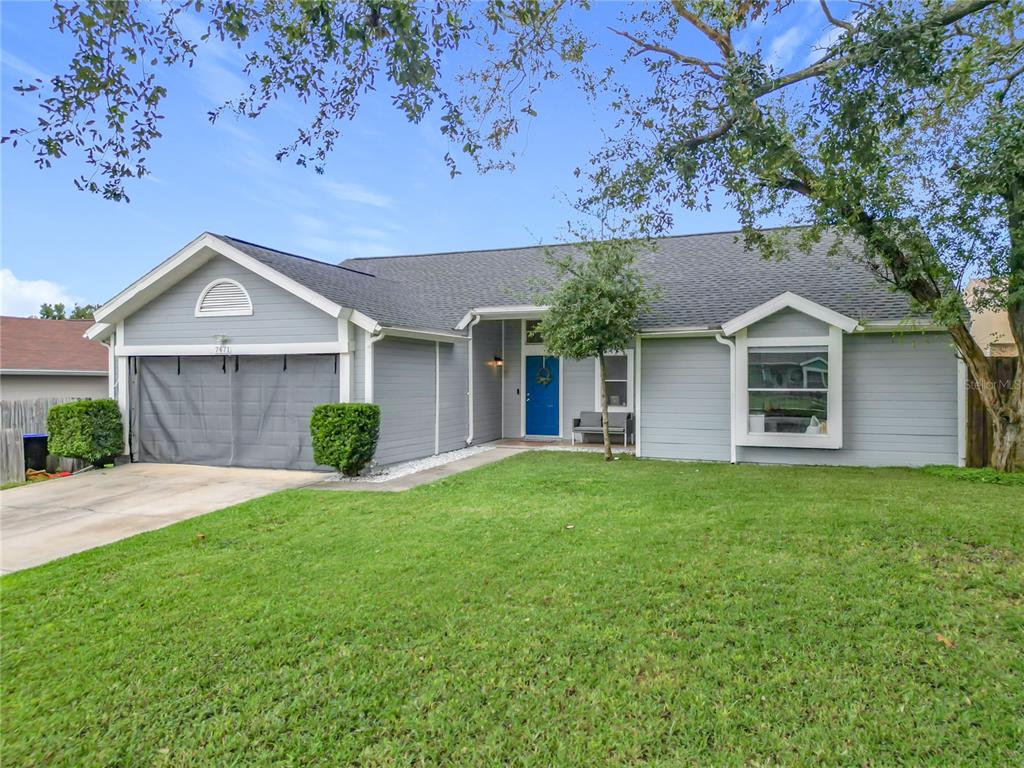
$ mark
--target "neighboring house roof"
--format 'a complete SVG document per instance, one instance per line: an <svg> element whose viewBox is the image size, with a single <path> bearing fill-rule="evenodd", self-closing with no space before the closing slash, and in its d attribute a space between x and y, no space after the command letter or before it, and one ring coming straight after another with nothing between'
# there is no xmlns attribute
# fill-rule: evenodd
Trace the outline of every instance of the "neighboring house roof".
<svg viewBox="0 0 1024 768"><path fill-rule="evenodd" d="M53 320L0 316L0 369L3 373L22 372L57 375L62 374L106 374L108 365L108 351L102 344L88 340L82 336L91 325L91 321Z"/></svg>
<svg viewBox="0 0 1024 768"><path fill-rule="evenodd" d="M887 322L903 320L911 311L906 296L893 292L863 265L848 257L829 258L828 253L832 241L822 241L805 254L797 248L798 228L781 232L791 246L789 259L766 262L759 253L746 250L736 231L660 238L654 251L639 258L639 265L662 294L643 323L645 328L691 327L715 327L788 291L860 321ZM550 280L553 273L545 259L546 247L522 248L390 257L348 259L342 265L405 285L404 297L412 291L431 306L448 327L454 327L468 310L475 307L535 303L536 297L530 295L528 280ZM554 249L575 248L568 244Z"/></svg>

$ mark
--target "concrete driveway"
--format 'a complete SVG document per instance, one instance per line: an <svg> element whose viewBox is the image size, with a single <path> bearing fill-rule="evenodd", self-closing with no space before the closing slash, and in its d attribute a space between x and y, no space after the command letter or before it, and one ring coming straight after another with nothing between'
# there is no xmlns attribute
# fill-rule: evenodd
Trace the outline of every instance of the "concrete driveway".
<svg viewBox="0 0 1024 768"><path fill-rule="evenodd" d="M41 564L70 554L99 546L280 490L308 485L325 479L325 473L315 472L140 463L100 470L0 491L0 572L7 573Z"/></svg>

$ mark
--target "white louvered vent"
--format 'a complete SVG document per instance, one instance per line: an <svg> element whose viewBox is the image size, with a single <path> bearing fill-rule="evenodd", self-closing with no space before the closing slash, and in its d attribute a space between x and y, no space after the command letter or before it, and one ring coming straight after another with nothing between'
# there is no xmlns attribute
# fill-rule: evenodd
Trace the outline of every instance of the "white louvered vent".
<svg viewBox="0 0 1024 768"><path fill-rule="evenodd" d="M253 315L253 306L249 295L242 285L231 279L223 278L214 281L207 285L201 293L197 302L195 314L197 317L204 316L226 316Z"/></svg>

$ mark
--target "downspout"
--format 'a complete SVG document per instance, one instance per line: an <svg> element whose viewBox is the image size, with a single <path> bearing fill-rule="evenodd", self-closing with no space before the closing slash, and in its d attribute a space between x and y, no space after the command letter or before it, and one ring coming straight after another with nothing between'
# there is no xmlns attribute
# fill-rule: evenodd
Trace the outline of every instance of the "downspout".
<svg viewBox="0 0 1024 768"><path fill-rule="evenodd" d="M364 401L367 403L374 403L374 397L375 363L373 351L373 345L384 338L384 334L379 324L372 332L368 332L364 343L366 352L364 363L365 368L364 375Z"/></svg>
<svg viewBox="0 0 1024 768"><path fill-rule="evenodd" d="M468 397L468 433L465 441L467 445L472 445L474 438L474 390L473 383L474 379L473 358L473 328L481 321L481 316L477 315L468 326L469 333L468 348L468 376L469 380Z"/></svg>
<svg viewBox="0 0 1024 768"><path fill-rule="evenodd" d="M736 387L734 379L736 374L735 369L735 343L731 340L726 338L720 334L716 334L715 338L718 343L728 346L730 355L730 375L729 379L730 385L730 463L737 464L736 433Z"/></svg>

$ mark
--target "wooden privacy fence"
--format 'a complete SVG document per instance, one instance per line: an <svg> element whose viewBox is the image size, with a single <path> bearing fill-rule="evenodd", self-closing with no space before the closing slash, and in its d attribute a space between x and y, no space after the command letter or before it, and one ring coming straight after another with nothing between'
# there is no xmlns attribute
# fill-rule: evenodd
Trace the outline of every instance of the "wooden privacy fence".
<svg viewBox="0 0 1024 768"><path fill-rule="evenodd" d="M50 408L54 405L82 398L63 397L5 401L0 402L0 484L19 481L25 479L23 434L45 433L47 416ZM61 458L56 461L55 468L65 471L74 471L85 466L86 462L74 459Z"/></svg>
<svg viewBox="0 0 1024 768"><path fill-rule="evenodd" d="M983 467L988 465L992 444L993 429L991 420L981 400L978 385L972 377L968 378L967 411L967 453L966 462L968 467ZM1017 359L1009 357L996 357L989 360L997 386L1009 388L1016 371Z"/></svg>

